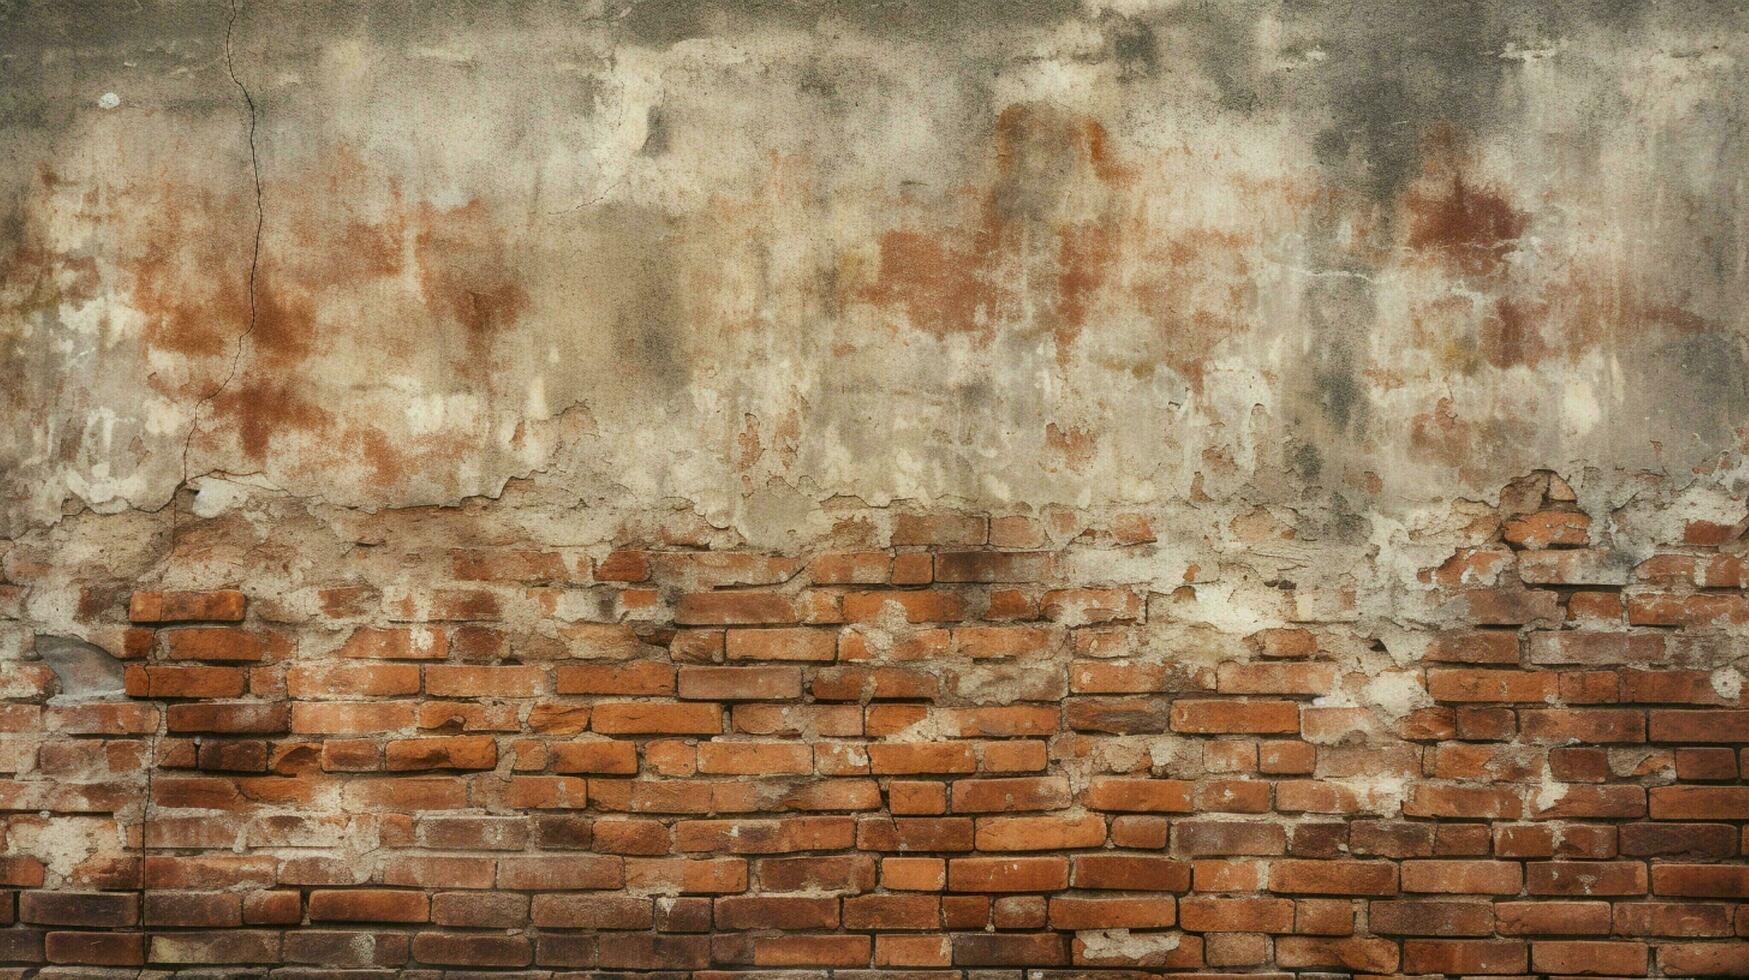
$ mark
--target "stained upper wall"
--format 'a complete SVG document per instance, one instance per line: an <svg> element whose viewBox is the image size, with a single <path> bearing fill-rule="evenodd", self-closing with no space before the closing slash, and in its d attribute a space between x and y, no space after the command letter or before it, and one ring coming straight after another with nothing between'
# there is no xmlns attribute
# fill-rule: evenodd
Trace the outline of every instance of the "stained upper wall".
<svg viewBox="0 0 1749 980"><path fill-rule="evenodd" d="M587 500L687 500L720 524L778 524L830 495L1035 505L1320 494L1366 510L1491 489L1529 468L1690 471L1737 462L1749 407L1744 358L1749 18L1738 4L1549 3L739 2L267 4L245 3L5 4L0 66L0 335L8 366L0 460L8 495L0 531L51 521L69 508L159 508L186 478L209 513L260 487L361 507L454 501L526 476Z"/></svg>

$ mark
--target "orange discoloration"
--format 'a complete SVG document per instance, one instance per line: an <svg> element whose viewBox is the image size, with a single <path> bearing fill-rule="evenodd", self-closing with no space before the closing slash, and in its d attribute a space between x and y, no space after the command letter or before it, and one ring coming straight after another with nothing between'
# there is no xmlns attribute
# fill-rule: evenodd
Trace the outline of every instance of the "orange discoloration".
<svg viewBox="0 0 1749 980"><path fill-rule="evenodd" d="M880 242L880 277L864 294L865 298L881 306L903 305L911 325L939 337L954 333L989 332L1002 292L992 280L991 260L994 250L994 237L988 229L978 232L964 248L946 244L921 232L898 230L885 233Z"/></svg>
<svg viewBox="0 0 1749 980"><path fill-rule="evenodd" d="M141 253L122 265L132 278L132 305L145 314L144 341L148 347L186 358L214 358L231 355L235 339L249 324L248 269L249 242L241 235L223 231L235 225L227 216L242 210L244 201L236 194L219 199L210 192L168 185L153 192L141 207L158 217L148 225Z"/></svg>
<svg viewBox="0 0 1749 980"><path fill-rule="evenodd" d="M1086 120L1082 126L1085 137L1084 147L1088 160L1098 178L1108 184L1125 183L1134 178L1134 169L1119 164L1111 150L1109 134L1104 125L1095 120Z"/></svg>
<svg viewBox="0 0 1749 980"><path fill-rule="evenodd" d="M355 446L361 457L370 470L369 478L372 484L382 488L400 484L406 470L409 456L397 449L393 442L377 427L364 427L351 430L346 441L349 446Z"/></svg>
<svg viewBox="0 0 1749 980"><path fill-rule="evenodd" d="M476 199L463 207L441 210L425 204L418 210L417 265L427 305L463 326L470 356L466 369L477 374L490 369L488 357L493 337L516 321L526 310L530 301L507 256L503 233L482 201Z"/></svg>
<svg viewBox="0 0 1749 980"><path fill-rule="evenodd" d="M1411 216L1408 240L1409 247L1418 251L1436 253L1445 261L1466 274L1485 275L1497 272L1530 222L1528 215L1512 206L1505 198L1485 188L1468 186L1461 174L1455 174L1434 189L1411 193L1406 201Z"/></svg>
<svg viewBox="0 0 1749 980"><path fill-rule="evenodd" d="M269 277L261 276L257 286L255 322L249 337L250 346L263 363L280 368L291 366L307 358L313 352L316 327L313 304L303 292L286 290Z"/></svg>
<svg viewBox="0 0 1749 980"><path fill-rule="evenodd" d="M1601 341L1606 332L1625 322L1635 305L1629 297L1610 296L1600 285L1573 272L1566 281L1547 282L1533 292L1508 295L1497 299L1482 326L1478 348L1488 363L1498 368L1537 364L1555 357L1575 358Z"/></svg>
<svg viewBox="0 0 1749 980"><path fill-rule="evenodd" d="M1061 427L1054 421L1046 426L1046 446L1064 456L1071 470L1082 473L1092 461L1097 448L1098 436L1095 432L1072 427Z"/></svg>
<svg viewBox="0 0 1749 980"><path fill-rule="evenodd" d="M257 462L264 460L275 436L294 432L313 432L325 429L334 422L332 413L308 401L290 384L251 373L246 374L211 399L215 411L230 418L244 453Z"/></svg>
<svg viewBox="0 0 1749 980"><path fill-rule="evenodd" d="M1119 235L1114 228L1097 224L1084 224L1058 230L1057 324L1055 335L1059 362L1066 361L1069 349L1079 335L1097 293L1105 286L1118 253Z"/></svg>
<svg viewBox="0 0 1749 980"><path fill-rule="evenodd" d="M1219 342L1248 330L1250 265L1242 251L1247 243L1239 234L1203 229L1187 229L1147 253L1142 273L1130 287L1136 302L1162 333L1164 363L1181 376L1195 393L1203 390L1208 359Z"/></svg>
<svg viewBox="0 0 1749 980"><path fill-rule="evenodd" d="M1038 230L1055 239L1056 291L1052 325L1059 361L1065 361L1119 252L1120 230L1109 221L1082 222L1055 228L1037 229L1054 197L1040 190L1060 181L1101 186L1126 184L1134 174L1116 161L1108 132L1097 120L1074 117L1046 104L1022 103L1005 107L995 121L994 182L981 193L977 221L940 234L906 228L886 232L879 241L879 272L873 284L861 290L858 298L882 307L902 307L912 327L939 337L968 332L988 339L1006 315L1021 307L1016 273L1030 262L1029 245Z"/></svg>

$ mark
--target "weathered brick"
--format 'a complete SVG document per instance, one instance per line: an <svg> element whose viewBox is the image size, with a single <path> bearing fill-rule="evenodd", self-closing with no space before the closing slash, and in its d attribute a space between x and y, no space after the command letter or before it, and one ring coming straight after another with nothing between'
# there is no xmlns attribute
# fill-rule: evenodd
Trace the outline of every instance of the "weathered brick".
<svg viewBox="0 0 1749 980"><path fill-rule="evenodd" d="M217 590L208 592L143 591L132 593L129 604L129 620L139 623L162 623L192 621L240 622L244 616L246 601L243 593L235 590Z"/></svg>

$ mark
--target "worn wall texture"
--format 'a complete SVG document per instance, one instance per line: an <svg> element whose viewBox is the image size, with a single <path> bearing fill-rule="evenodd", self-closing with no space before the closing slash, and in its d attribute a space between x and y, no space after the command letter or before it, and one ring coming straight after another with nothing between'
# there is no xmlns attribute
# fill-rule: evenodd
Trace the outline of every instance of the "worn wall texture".
<svg viewBox="0 0 1749 980"><path fill-rule="evenodd" d="M1749 659L1749 363L1749 12L1739 3L1550 0L712 0L0 3L0 976L423 974L671 971L663 975L1081 977L1168 973L1749 976Z"/></svg>

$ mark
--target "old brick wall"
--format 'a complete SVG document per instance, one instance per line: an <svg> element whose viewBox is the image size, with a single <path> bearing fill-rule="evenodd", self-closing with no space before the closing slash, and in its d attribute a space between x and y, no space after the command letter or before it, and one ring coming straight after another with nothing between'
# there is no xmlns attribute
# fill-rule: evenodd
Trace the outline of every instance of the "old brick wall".
<svg viewBox="0 0 1749 980"><path fill-rule="evenodd" d="M317 975L328 969L578 971L929 977L943 970L1159 971L1446 975L1740 975L1749 970L1749 720L1733 627L1749 620L1743 527L1630 507L1600 525L1546 472L1505 487L1498 506L1454 505L1399 618L1410 624L1381 636L1364 629L1369 593L1235 580L1226 573L1270 549L1339 562L1344 554L1262 511L1237 516L1186 549L1191 514L837 510L830 533L786 554L753 549L679 511L593 548L487 534L469 510L399 511L351 527L345 558L310 576L274 535L302 529L289 513L257 531L199 521L179 531L178 555L205 573L176 587L104 576L101 553L77 568L79 621L127 661L125 696L62 704L53 671L26 658L6 673L0 957L21 974L42 963ZM6 554L7 613L17 617L65 574L28 547Z"/></svg>

